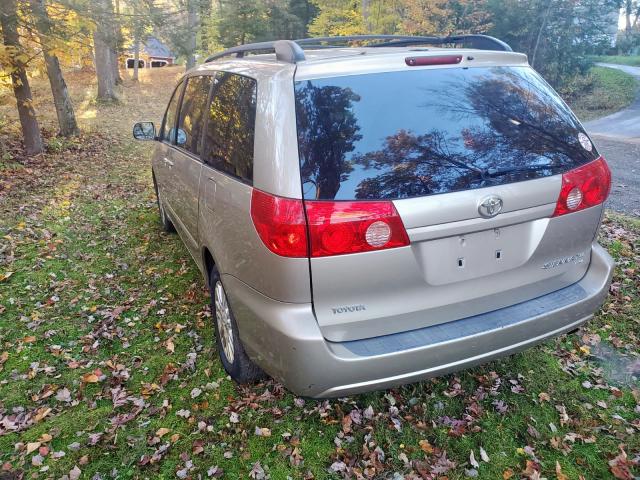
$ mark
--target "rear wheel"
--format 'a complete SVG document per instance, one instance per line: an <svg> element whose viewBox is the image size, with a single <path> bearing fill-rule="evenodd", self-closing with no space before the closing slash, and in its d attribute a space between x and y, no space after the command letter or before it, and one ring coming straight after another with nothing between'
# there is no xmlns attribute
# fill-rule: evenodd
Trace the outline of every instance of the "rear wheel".
<svg viewBox="0 0 640 480"><path fill-rule="evenodd" d="M238 383L248 383L256 381L264 377L262 370L249 359L240 340L237 325L217 269L213 267L210 273L210 283L209 287L211 299L211 308L215 327L217 350L224 368L229 375Z"/></svg>
<svg viewBox="0 0 640 480"><path fill-rule="evenodd" d="M154 185L156 196L159 213L160 221L162 227L165 232L176 232L175 227L170 219L166 213L158 187L154 176L153 182L154 180Z"/></svg>

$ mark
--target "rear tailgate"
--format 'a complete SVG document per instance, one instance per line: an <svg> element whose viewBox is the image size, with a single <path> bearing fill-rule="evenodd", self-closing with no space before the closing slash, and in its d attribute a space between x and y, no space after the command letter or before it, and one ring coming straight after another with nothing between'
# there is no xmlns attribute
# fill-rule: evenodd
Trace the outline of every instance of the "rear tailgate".
<svg viewBox="0 0 640 480"><path fill-rule="evenodd" d="M340 341L384 335L447 322L508 306L563 288L579 280L588 268L590 249L603 210L600 205L559 217L552 217L562 185L562 173L594 160L598 155L573 115L557 96L530 68L521 66L462 68L397 68L392 72L300 80L296 82L298 135L304 200L333 202L383 199L392 202L407 230L410 246L310 259L315 316L326 339Z"/></svg>
<svg viewBox="0 0 640 480"><path fill-rule="evenodd" d="M488 189L468 191L441 196L395 201L396 207L405 224L411 243L409 247L355 254L311 259L314 307L317 319L325 338L335 341L358 339L404 331L454 320L494 310L546 294L576 282L584 275L589 263L591 246L601 214L601 207L596 207L561 217L551 218L560 186L560 178L556 176L543 179L498 187L489 190L504 199L504 212L493 219L482 218L477 213L477 204L488 193ZM540 204L530 196L528 202L522 198L535 191L544 193L549 203ZM437 223L430 223L425 212L438 212L434 219Z"/></svg>

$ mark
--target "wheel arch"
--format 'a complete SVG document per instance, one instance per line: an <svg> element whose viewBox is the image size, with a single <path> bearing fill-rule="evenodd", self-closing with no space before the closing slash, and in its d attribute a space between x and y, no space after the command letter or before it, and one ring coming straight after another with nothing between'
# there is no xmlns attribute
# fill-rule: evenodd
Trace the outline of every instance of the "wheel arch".
<svg viewBox="0 0 640 480"><path fill-rule="evenodd" d="M210 277L212 268L218 265L210 248L206 245L202 247L201 257L202 259L202 264L204 267L204 274L207 287L210 286Z"/></svg>

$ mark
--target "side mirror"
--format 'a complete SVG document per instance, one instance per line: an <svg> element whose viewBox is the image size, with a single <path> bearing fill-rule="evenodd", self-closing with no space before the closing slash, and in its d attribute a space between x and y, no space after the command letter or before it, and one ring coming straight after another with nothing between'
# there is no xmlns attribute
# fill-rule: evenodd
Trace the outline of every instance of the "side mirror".
<svg viewBox="0 0 640 480"><path fill-rule="evenodd" d="M155 140L156 138L155 126L154 126L153 122L137 122L133 127L133 137L138 140L144 140L146 141L151 140Z"/></svg>
<svg viewBox="0 0 640 480"><path fill-rule="evenodd" d="M177 130L177 134L176 143L181 146L185 144L187 141L187 137L186 133L183 129L179 128Z"/></svg>

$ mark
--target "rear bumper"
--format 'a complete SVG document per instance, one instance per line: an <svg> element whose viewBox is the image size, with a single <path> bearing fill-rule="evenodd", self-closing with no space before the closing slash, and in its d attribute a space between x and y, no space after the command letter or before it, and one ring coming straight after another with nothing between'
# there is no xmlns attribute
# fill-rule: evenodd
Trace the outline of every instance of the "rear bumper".
<svg viewBox="0 0 640 480"><path fill-rule="evenodd" d="M569 287L535 299L489 313L413 331L348 342L328 342L321 334L310 304L294 304L278 302L262 295L234 277L224 276L225 286L236 317L243 343L250 357L274 378L282 382L296 394L313 397L335 397L395 386L449 373L514 353L576 328L589 319L605 299L613 272L614 262L603 248L593 243L590 267L581 281Z"/></svg>

